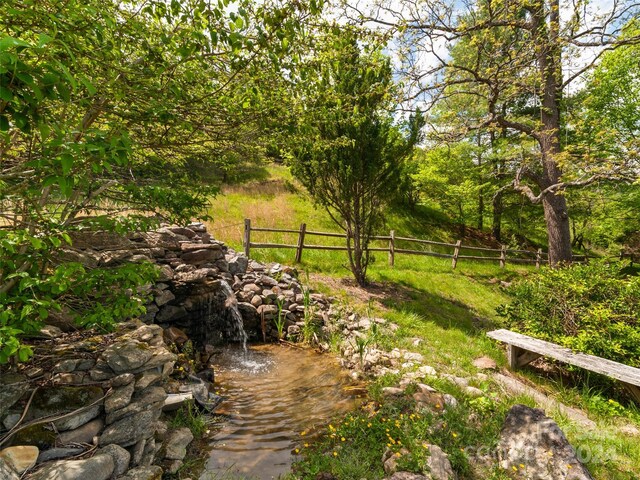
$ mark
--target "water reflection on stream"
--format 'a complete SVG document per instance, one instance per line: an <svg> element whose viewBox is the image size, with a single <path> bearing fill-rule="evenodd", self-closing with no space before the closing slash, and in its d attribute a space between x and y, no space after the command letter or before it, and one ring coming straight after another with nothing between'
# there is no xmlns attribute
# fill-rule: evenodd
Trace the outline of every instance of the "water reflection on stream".
<svg viewBox="0 0 640 480"><path fill-rule="evenodd" d="M248 479L271 480L288 471L294 457L293 450L303 442L300 433L325 424L334 416L355 409L356 400L348 387L352 385L345 373L332 357L278 345L252 346L245 354L241 348L230 346L217 358L216 383L218 392L227 398L217 412L228 416L221 429L214 437L211 452L200 480L223 479Z"/></svg>

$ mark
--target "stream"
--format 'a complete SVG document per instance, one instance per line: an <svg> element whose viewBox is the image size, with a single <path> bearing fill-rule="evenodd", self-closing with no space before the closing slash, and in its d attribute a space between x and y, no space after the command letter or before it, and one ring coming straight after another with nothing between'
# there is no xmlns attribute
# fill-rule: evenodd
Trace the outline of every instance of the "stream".
<svg viewBox="0 0 640 480"><path fill-rule="evenodd" d="M295 458L295 449L302 447L315 428L325 425L335 416L353 410L357 403L350 379L334 358L309 351L278 345L266 345L252 346L245 351L237 345L229 345L216 359L216 391L226 399L216 413L226 417L217 433L212 437L210 453L200 480L245 479L268 480L275 479L289 470Z"/></svg>

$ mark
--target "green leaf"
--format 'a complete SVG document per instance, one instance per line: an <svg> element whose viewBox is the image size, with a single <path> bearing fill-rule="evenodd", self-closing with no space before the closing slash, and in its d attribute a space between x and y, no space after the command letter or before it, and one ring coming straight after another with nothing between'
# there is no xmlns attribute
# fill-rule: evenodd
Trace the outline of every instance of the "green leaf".
<svg viewBox="0 0 640 480"><path fill-rule="evenodd" d="M6 116L2 115L0 115L0 131L8 131L10 127L9 121L8 120Z"/></svg>
<svg viewBox="0 0 640 480"><path fill-rule="evenodd" d="M53 38L41 32L38 36L38 42L37 46L38 48L42 48L53 40Z"/></svg>
<svg viewBox="0 0 640 480"><path fill-rule="evenodd" d="M5 51L10 49L14 47L32 47L29 43L13 37L7 36L0 39L0 51Z"/></svg>
<svg viewBox="0 0 640 480"><path fill-rule="evenodd" d="M8 102L12 101L14 96L12 90L6 87L1 87L0 90L0 99L5 101Z"/></svg>
<svg viewBox="0 0 640 480"><path fill-rule="evenodd" d="M61 167L62 165L62 170L64 175L68 175L72 168L74 159L73 159L72 155L71 155L67 153L63 153L60 157Z"/></svg>

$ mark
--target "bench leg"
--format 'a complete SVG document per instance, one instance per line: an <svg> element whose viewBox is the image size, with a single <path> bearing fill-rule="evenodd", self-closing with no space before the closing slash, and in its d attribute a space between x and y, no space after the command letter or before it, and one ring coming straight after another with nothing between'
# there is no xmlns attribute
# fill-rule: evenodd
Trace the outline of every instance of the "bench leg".
<svg viewBox="0 0 640 480"><path fill-rule="evenodd" d="M530 363L540 357L542 355L532 352L528 351L512 345L507 345L507 354L509 366L510 369L515 370Z"/></svg>
<svg viewBox="0 0 640 480"><path fill-rule="evenodd" d="M623 385L631 395L636 402L640 403L640 387L623 382L621 382Z"/></svg>

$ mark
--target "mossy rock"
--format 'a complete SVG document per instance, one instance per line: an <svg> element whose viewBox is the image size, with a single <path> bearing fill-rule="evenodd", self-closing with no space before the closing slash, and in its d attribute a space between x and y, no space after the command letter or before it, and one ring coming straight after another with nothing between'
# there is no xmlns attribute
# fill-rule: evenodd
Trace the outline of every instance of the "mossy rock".
<svg viewBox="0 0 640 480"><path fill-rule="evenodd" d="M88 422L99 414L102 403L97 401L103 396L103 389L97 386L84 386L80 387L62 386L40 390L36 393L33 399L27 420L33 420L46 417L65 414L97 402L97 404L78 413L78 414L59 420L55 422L56 428L60 431L64 431L76 428Z"/></svg>
<svg viewBox="0 0 640 480"><path fill-rule="evenodd" d="M36 446L41 450L45 450L54 446L57 436L55 432L46 428L45 425L34 425L21 430L15 434L11 442L12 445L32 445Z"/></svg>

